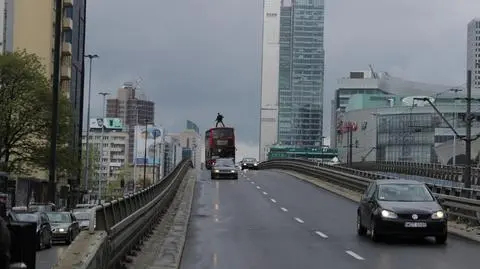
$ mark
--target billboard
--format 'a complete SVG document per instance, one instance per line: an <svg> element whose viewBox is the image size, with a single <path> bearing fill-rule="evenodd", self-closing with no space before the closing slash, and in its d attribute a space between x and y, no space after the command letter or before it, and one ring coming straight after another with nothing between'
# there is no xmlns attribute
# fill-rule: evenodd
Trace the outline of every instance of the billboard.
<svg viewBox="0 0 480 269"><path fill-rule="evenodd" d="M155 164L158 165L161 163L161 158L160 154L161 150L161 144L163 141L164 131L162 128L151 125L149 125L147 129L146 126L136 126L135 128L134 149L134 158L135 164L139 165L143 165L145 164L150 165L154 164L153 160L155 159ZM145 158L145 147L147 150L146 161ZM156 146L153 145L156 144Z"/></svg>
<svg viewBox="0 0 480 269"><path fill-rule="evenodd" d="M89 128L92 129L100 129L104 128L110 130L122 130L123 128L123 123L121 119L119 118L104 118L98 117L100 118L91 118L89 121Z"/></svg>
<svg viewBox="0 0 480 269"><path fill-rule="evenodd" d="M199 127L193 122L189 120L187 120L186 123L186 129L189 130L194 130L197 134L201 133L199 131Z"/></svg>

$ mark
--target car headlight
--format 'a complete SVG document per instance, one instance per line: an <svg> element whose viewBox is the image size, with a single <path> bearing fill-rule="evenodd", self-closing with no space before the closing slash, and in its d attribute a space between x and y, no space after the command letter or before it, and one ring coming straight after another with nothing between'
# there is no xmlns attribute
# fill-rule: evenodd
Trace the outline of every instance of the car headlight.
<svg viewBox="0 0 480 269"><path fill-rule="evenodd" d="M386 210L382 210L381 212L381 216L384 218L387 218L394 219L398 217L396 213Z"/></svg>
<svg viewBox="0 0 480 269"><path fill-rule="evenodd" d="M257 166L259 164L255 163L254 162L254 166Z"/></svg>
<svg viewBox="0 0 480 269"><path fill-rule="evenodd" d="M61 228L60 227L59 232L65 232L65 229Z"/></svg>
<svg viewBox="0 0 480 269"><path fill-rule="evenodd" d="M219 173L219 170L214 170L215 173Z"/></svg>
<svg viewBox="0 0 480 269"><path fill-rule="evenodd" d="M231 170L232 173L236 172L234 171L236 170Z"/></svg>
<svg viewBox="0 0 480 269"><path fill-rule="evenodd" d="M433 219L442 219L446 216L445 215L443 211L438 211L434 213L433 213L431 217Z"/></svg>

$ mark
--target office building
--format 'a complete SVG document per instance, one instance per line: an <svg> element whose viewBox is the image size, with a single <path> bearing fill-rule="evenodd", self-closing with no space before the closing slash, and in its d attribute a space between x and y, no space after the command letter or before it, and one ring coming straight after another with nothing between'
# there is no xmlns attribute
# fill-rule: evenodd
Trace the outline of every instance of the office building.
<svg viewBox="0 0 480 269"><path fill-rule="evenodd" d="M93 118L89 120L90 135L89 141L90 149L90 158L94 158L90 162L94 168L95 172L91 177L93 181L88 186L92 186L92 190L95 191L98 189L98 180L102 180L102 193L105 193L108 185L107 182L117 180L122 173L124 173L127 165L128 141L128 133L123 131L123 125L120 119L104 118ZM86 149L86 132L84 132L82 139L83 148ZM103 149L103 153L100 165L100 157ZM102 128L104 129L102 138ZM115 124L110 124L111 121Z"/></svg>
<svg viewBox="0 0 480 269"><path fill-rule="evenodd" d="M180 139L175 135L166 135L165 138L164 143L163 173L165 176L167 175L174 170L177 165L182 161L182 147L180 141Z"/></svg>
<svg viewBox="0 0 480 269"><path fill-rule="evenodd" d="M259 156L261 161L266 160L266 156L269 146L277 142L278 102L278 81L279 57L280 19L281 0L264 0L264 8L262 52L261 96L260 113Z"/></svg>
<svg viewBox="0 0 480 269"><path fill-rule="evenodd" d="M53 75L55 26L55 1L3 0L6 12L4 14L5 23L3 38L5 45L5 50L12 51L19 49L24 49L39 56L46 69L46 75L50 77ZM72 103L74 124L72 132L71 147L76 158L80 158L81 150L80 151L82 131L84 89L84 60L85 38L85 0L63 0L62 29L61 58L60 66L61 78L61 93L69 97Z"/></svg>
<svg viewBox="0 0 480 269"><path fill-rule="evenodd" d="M183 132L175 134L169 134L172 136L176 137L180 142L182 149L182 159L188 157L192 158L192 161L195 168L200 168L201 166L202 157L203 141L198 128L198 125L187 119L186 128Z"/></svg>
<svg viewBox="0 0 480 269"><path fill-rule="evenodd" d="M277 142L282 145L301 146L320 146L322 141L324 66L325 61L324 42L324 0L308 0L286 1L282 2L280 17L280 36L278 101L278 125Z"/></svg>
<svg viewBox="0 0 480 269"><path fill-rule="evenodd" d="M333 130L330 142L338 149L340 161L348 162L350 147L351 147L353 162L366 161L402 161L428 163L453 163L453 156L457 156L456 164L461 164L464 159L464 149L454 138L454 133L436 112L428 102L416 100L414 98L429 98L447 120L456 130L461 135L465 135L465 122L461 119L465 116L466 106L465 101L455 99L465 97L466 91L462 88L409 81L383 74L375 74L376 80L369 76L362 78L357 76L341 79L336 94L336 100L333 102L339 105L331 124ZM480 117L473 122L473 134L480 133ZM472 111L480 110L480 104L472 104ZM348 140L351 132L351 144ZM350 87L346 88L347 82Z"/></svg>
<svg viewBox="0 0 480 269"><path fill-rule="evenodd" d="M467 36L467 70L472 70L472 88L480 90L480 18L476 18L471 21L468 25Z"/></svg>
<svg viewBox="0 0 480 269"><path fill-rule="evenodd" d="M129 144L128 157L129 163L133 164L134 156L134 142L135 126L140 125L144 125L147 121L150 125L154 123L155 103L151 101L145 100L145 96L139 94L134 84L130 82L126 82L122 87L118 89L116 98L107 100L107 117L117 118L121 118L124 123L129 135Z"/></svg>

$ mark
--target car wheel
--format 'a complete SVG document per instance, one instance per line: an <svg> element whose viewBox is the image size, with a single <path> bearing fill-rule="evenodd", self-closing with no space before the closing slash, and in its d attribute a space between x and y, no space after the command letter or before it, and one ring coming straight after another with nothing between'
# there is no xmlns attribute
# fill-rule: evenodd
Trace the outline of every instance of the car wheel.
<svg viewBox="0 0 480 269"><path fill-rule="evenodd" d="M51 233L48 239L48 242L46 244L46 248L51 248L53 244L53 242L51 241L53 241L52 237Z"/></svg>
<svg viewBox="0 0 480 269"><path fill-rule="evenodd" d="M38 243L37 248L38 250L42 250L43 248L44 241L43 236L42 232L41 234L40 232L38 235Z"/></svg>
<svg viewBox="0 0 480 269"><path fill-rule="evenodd" d="M361 217L360 213L357 213L357 234L361 236L365 235L367 231L367 230L363 225L362 227L361 221Z"/></svg>
<svg viewBox="0 0 480 269"><path fill-rule="evenodd" d="M66 239L67 240L65 240L67 245L70 245L73 240L72 239L73 235L72 237L72 234L69 233Z"/></svg>
<svg viewBox="0 0 480 269"><path fill-rule="evenodd" d="M445 244L447 240L447 234L443 234L445 235L437 236L435 238L435 243L441 245Z"/></svg>
<svg viewBox="0 0 480 269"><path fill-rule="evenodd" d="M376 227L376 223L374 219L372 218L370 226L370 237L372 241L376 242L380 241L380 237L377 233Z"/></svg>

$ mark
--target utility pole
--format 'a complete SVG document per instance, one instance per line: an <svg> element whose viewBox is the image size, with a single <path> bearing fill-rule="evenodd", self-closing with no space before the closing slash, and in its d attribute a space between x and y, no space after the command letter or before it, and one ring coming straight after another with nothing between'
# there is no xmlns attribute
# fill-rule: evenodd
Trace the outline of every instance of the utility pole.
<svg viewBox="0 0 480 269"><path fill-rule="evenodd" d="M471 81L472 71L467 69L467 86L466 84L467 90L467 109L465 119L466 117L466 130L465 147L466 161L464 173L464 188L471 188L471 145L472 139L471 134L473 115L471 115L471 100L472 102L471 93Z"/></svg>
<svg viewBox="0 0 480 269"><path fill-rule="evenodd" d="M62 36L61 30L62 28L62 8L63 0L55 0L55 21L54 54L53 84L52 95L52 107L51 123L50 144L49 169L48 198L50 202L55 203L56 193L56 188L55 184L56 182L57 150L58 126L58 110L60 79L60 68L61 60L60 55Z"/></svg>
<svg viewBox="0 0 480 269"><path fill-rule="evenodd" d="M472 71L467 69L467 81L466 88L467 86L466 107L466 113L465 117L466 127L466 136L460 136L453 126L449 122L432 102L429 98L414 98L414 100L420 100L428 102L447 125L454 133L456 137L465 141L465 154L466 156L463 179L465 188L471 188L471 168L472 164L471 159L471 143L479 138L480 138L479 134L472 138L472 122L475 117L472 115L471 108L471 104L472 100L471 93ZM480 62L477 62L475 66L480 67Z"/></svg>

